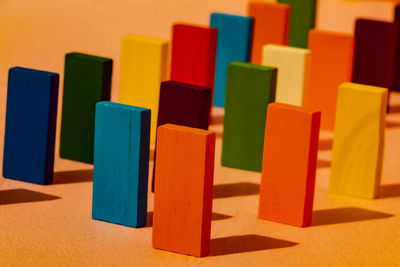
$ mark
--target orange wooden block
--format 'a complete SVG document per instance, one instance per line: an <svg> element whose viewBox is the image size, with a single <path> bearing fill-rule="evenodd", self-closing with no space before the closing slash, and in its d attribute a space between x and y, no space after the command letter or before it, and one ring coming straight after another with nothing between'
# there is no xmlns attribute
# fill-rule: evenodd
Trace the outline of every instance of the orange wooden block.
<svg viewBox="0 0 400 267"><path fill-rule="evenodd" d="M169 124L158 127L157 138L156 179L157 183L154 198L153 239L153 247L159 249L200 257L206 256L209 252L212 208L215 141L216 137L215 133L205 130Z"/></svg>
<svg viewBox="0 0 400 267"><path fill-rule="evenodd" d="M321 129L333 131L334 127L336 110L337 96L339 85L345 82L351 81L352 77L353 59L353 45L354 39L352 35L319 30L311 30L309 34L309 48L312 54L311 61L311 69L309 90L305 94L305 106L322 111L321 125Z"/></svg>
<svg viewBox="0 0 400 267"><path fill-rule="evenodd" d="M261 184L260 189L259 218L302 227L310 225L311 223L316 171L319 134L321 113L307 108L277 103L273 103L268 106L265 135Z"/></svg>
<svg viewBox="0 0 400 267"><path fill-rule="evenodd" d="M247 14L254 18L253 38L251 58L251 63L256 64L261 64L262 52L262 46L269 44L288 45L289 14L290 12L290 6L286 4L259 2L248 2Z"/></svg>

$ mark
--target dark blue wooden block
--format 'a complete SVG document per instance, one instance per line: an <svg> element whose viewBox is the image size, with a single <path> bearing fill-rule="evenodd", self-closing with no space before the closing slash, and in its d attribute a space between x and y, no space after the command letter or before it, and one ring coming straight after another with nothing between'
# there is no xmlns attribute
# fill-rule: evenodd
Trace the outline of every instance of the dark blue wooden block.
<svg viewBox="0 0 400 267"><path fill-rule="evenodd" d="M53 177L55 137L57 112L59 78L59 74L23 68L19 67L9 69L6 116L3 167L3 176L7 178L40 184L47 184L52 183Z"/></svg>
<svg viewBox="0 0 400 267"><path fill-rule="evenodd" d="M150 117L151 111L148 109L115 103L109 102L100 102L96 104L94 165L92 218L98 220L119 224L132 227L141 227L146 224L147 208L148 174L150 142Z"/></svg>

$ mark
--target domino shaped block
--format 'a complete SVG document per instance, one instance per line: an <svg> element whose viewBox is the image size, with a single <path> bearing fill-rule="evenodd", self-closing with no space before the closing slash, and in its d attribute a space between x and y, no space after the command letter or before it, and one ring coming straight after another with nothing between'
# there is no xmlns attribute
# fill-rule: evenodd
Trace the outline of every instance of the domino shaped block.
<svg viewBox="0 0 400 267"><path fill-rule="evenodd" d="M99 102L96 106L95 150L94 161L92 216L93 219L119 224L132 227L141 227L146 224L147 208L148 176L150 137L150 127L151 111L148 109L109 102Z"/></svg>
<svg viewBox="0 0 400 267"><path fill-rule="evenodd" d="M65 57L65 67L63 97L61 126L60 149L60 157L67 159L93 164L94 142L95 112L96 102L110 100L110 94L113 63L112 59L94 56L78 53L68 53Z"/></svg>
<svg viewBox="0 0 400 267"><path fill-rule="evenodd" d="M332 163L330 176L329 191L332 193L370 199L378 197L380 185L382 168L384 136L384 128L388 93L388 89L351 83L345 83L340 86L339 90L332 156Z"/></svg>
<svg viewBox="0 0 400 267"><path fill-rule="evenodd" d="M163 39L153 38L134 35L126 35L122 37L121 54L121 65L120 76L119 99L119 103L147 108L152 110L151 127L151 144L155 143L157 119L160 89L160 83L167 79L168 59L168 41Z"/></svg>
<svg viewBox="0 0 400 267"><path fill-rule="evenodd" d="M397 23L362 19L358 19L356 22L355 31L355 43L353 75L353 83L363 84L368 85L388 88L389 92L393 86L394 77L393 75L396 44L398 32L398 28Z"/></svg>
<svg viewBox="0 0 400 267"><path fill-rule="evenodd" d="M290 19L289 34L289 45L292 46L302 48L308 48L308 34L310 30L314 28L315 24L316 16L316 10L317 0L277 0L278 4L279 3L289 4L291 9Z"/></svg>
<svg viewBox="0 0 400 267"><path fill-rule="evenodd" d="M174 24L172 31L172 44L171 67L171 80L205 87L209 88L213 88L215 71L215 63L217 40L217 29L209 27L184 24Z"/></svg>
<svg viewBox="0 0 400 267"><path fill-rule="evenodd" d="M309 87L309 83L311 60L311 52L307 49L297 48L285 46L273 45L266 45L264 48L263 59L262 64L268 66L278 67L278 74L276 92L276 102L284 103L299 106L303 105L305 96Z"/></svg>
<svg viewBox="0 0 400 267"><path fill-rule="evenodd" d="M8 83L5 130L3 162L3 176L6 178L39 184L50 184L53 180L54 154L58 97L59 79L59 74L36 70L18 67L14 67L9 70L8 77Z"/></svg>
<svg viewBox="0 0 400 267"><path fill-rule="evenodd" d="M215 151L215 133L195 128L166 124L158 128L156 170L157 189L154 196L153 234L152 239L154 248L200 257L206 256L209 252L211 224L213 189L214 155Z"/></svg>
<svg viewBox="0 0 400 267"><path fill-rule="evenodd" d="M400 92L400 76L398 75L400 72L400 32L399 34L400 28L399 24L400 22L400 4L397 4L395 7L395 17L394 21L398 24L398 29L396 45L395 52L394 74L393 88L391 88L395 91Z"/></svg>
<svg viewBox="0 0 400 267"><path fill-rule="evenodd" d="M311 224L315 183L321 112L312 109L277 103L272 103L268 107L265 135L262 176L260 190L259 218L296 226L305 227Z"/></svg>
<svg viewBox="0 0 400 267"><path fill-rule="evenodd" d="M247 8L247 14L254 18L254 27L252 47L251 58L251 63L256 64L261 64L262 60L262 51L264 45L269 44L288 45L290 12L290 6L286 4L269 3L260 1L258 2L249 2Z"/></svg>
<svg viewBox="0 0 400 267"><path fill-rule="evenodd" d="M225 97L226 80L228 64L233 61L248 62L250 58L250 52L253 33L253 18L245 16L241 16L219 13L212 13L210 19L210 26L216 28L218 32L216 56L216 60L214 90L214 106L224 107Z"/></svg>
<svg viewBox="0 0 400 267"><path fill-rule="evenodd" d="M311 52L310 79L310 84L304 99L304 105L311 108L322 111L321 125L321 129L326 130L333 131L334 127L338 88L342 83L351 81L352 77L354 39L352 35L318 30L311 30L309 34L309 48Z"/></svg>
<svg viewBox="0 0 400 267"><path fill-rule="evenodd" d="M275 94L277 69L273 67L269 67L238 62L229 63L228 69L225 106L224 125L221 162L222 166L260 172L262 165L263 148L267 105L275 100Z"/></svg>
<svg viewBox="0 0 400 267"><path fill-rule="evenodd" d="M167 81L162 83L161 84L157 127L168 123L207 130L208 131L211 105L211 97L212 89L173 81ZM155 160L154 161L152 189L154 193L155 181L154 175L155 173ZM154 153L154 160L156 157L156 153Z"/></svg>

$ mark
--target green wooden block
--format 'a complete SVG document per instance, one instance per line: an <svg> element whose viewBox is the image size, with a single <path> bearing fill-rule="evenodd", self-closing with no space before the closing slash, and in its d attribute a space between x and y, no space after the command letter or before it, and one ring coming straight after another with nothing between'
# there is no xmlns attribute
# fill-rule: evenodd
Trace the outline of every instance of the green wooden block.
<svg viewBox="0 0 400 267"><path fill-rule="evenodd" d="M238 62L229 63L227 77L225 106L224 125L221 162L222 166L260 172L262 165L264 138L267 109L268 104L275 101L275 96L277 73L277 68Z"/></svg>
<svg viewBox="0 0 400 267"><path fill-rule="evenodd" d="M60 157L67 159L93 164L94 146L95 108L96 102L110 100L110 96L111 82L113 63L112 59L94 56L78 53L68 53L65 57L65 66L63 95L61 129L60 146Z"/></svg>
<svg viewBox="0 0 400 267"><path fill-rule="evenodd" d="M308 36L309 30L313 29L315 25L316 0L278 0L277 3L285 3L291 5L290 17L289 40L289 45L294 47L307 48L308 46Z"/></svg>

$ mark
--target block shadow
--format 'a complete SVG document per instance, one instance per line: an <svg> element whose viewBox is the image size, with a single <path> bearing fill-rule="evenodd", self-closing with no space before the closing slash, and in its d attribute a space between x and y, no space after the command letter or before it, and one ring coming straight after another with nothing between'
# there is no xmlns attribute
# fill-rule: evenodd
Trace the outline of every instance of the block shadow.
<svg viewBox="0 0 400 267"><path fill-rule="evenodd" d="M54 184L65 184L74 183L89 182L93 181L93 169L82 170L64 171L54 172L53 183Z"/></svg>
<svg viewBox="0 0 400 267"><path fill-rule="evenodd" d="M400 197L400 184L392 184L388 185L382 185L380 189L380 194L379 198L393 198Z"/></svg>
<svg viewBox="0 0 400 267"><path fill-rule="evenodd" d="M385 128L390 128L388 129L393 128L398 128L400 127L400 123L388 121L386 121L385 124Z"/></svg>
<svg viewBox="0 0 400 267"><path fill-rule="evenodd" d="M211 240L210 249L210 256L218 256L232 254L250 252L267 250L291 247L298 245L299 243L278 239L257 235L250 234L252 235L245 235L217 238Z"/></svg>
<svg viewBox="0 0 400 267"><path fill-rule="evenodd" d="M214 221L225 220L231 218L232 218L232 216L213 212L212 215L212 220ZM149 212L147 212L147 221L145 226L143 227L152 227L153 223L153 212L151 211Z"/></svg>
<svg viewBox="0 0 400 267"><path fill-rule="evenodd" d="M340 208L320 210L314 211L313 214L312 222L311 226L319 226L337 224L355 222L378 219L382 219L392 217L395 215L386 213L370 210L354 207L347 207L345 208Z"/></svg>
<svg viewBox="0 0 400 267"><path fill-rule="evenodd" d="M389 113L400 113L400 105L393 105L395 106L390 106L389 109Z"/></svg>
<svg viewBox="0 0 400 267"><path fill-rule="evenodd" d="M318 150L321 151L331 150L333 146L333 140L331 139L320 139L319 141Z"/></svg>
<svg viewBox="0 0 400 267"><path fill-rule="evenodd" d="M211 123L210 124L214 125L218 125L223 124L224 118L224 116L222 115L215 115L217 116L213 116L211 120Z"/></svg>
<svg viewBox="0 0 400 267"><path fill-rule="evenodd" d="M60 197L52 195L25 189L10 189L8 190L4 190L0 191L0 205L14 204L32 202L46 201L60 199Z"/></svg>
<svg viewBox="0 0 400 267"><path fill-rule="evenodd" d="M329 168L331 166L331 162L326 160L318 160L317 163L317 168Z"/></svg>
<svg viewBox="0 0 400 267"><path fill-rule="evenodd" d="M239 183L223 184L218 185L214 185L213 192L213 199L224 198L253 195L259 194L260 188L261 187L257 184L248 182L243 182Z"/></svg>

